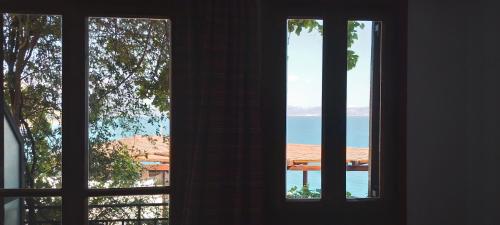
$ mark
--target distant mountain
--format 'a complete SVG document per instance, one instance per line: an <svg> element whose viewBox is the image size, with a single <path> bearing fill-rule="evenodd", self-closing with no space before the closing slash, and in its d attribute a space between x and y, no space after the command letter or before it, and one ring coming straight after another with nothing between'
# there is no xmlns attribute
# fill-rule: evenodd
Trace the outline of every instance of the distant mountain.
<svg viewBox="0 0 500 225"><path fill-rule="evenodd" d="M321 107L306 107L288 106L287 111L287 116L320 116L321 114ZM369 108L367 107L349 107L351 108L347 108L347 116L369 116Z"/></svg>
<svg viewBox="0 0 500 225"><path fill-rule="evenodd" d="M348 108L347 109L347 115L350 116L369 116L370 111L369 107L350 107Z"/></svg>
<svg viewBox="0 0 500 225"><path fill-rule="evenodd" d="M304 107L288 106L287 109L287 116L320 116L321 114L321 107Z"/></svg>

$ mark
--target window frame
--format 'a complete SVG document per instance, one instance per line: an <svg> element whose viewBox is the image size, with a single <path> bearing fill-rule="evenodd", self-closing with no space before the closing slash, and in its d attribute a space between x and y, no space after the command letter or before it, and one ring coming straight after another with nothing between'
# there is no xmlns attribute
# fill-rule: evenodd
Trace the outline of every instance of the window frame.
<svg viewBox="0 0 500 225"><path fill-rule="evenodd" d="M389 4L382 1L362 1L351 3L347 1L329 2L317 0L310 1L302 0L279 0L264 4L263 17L264 24L262 32L267 39L263 43L263 97L263 105L265 146L270 150L267 164L270 175L267 183L269 188L267 197L269 214L278 216L272 218L274 223L301 224L307 223L316 224L328 221L334 224L351 225L368 224L405 224L405 205L406 181L405 177L406 145L406 112L405 31L406 23L404 5ZM324 30L323 37L323 79L322 122L322 198L318 200L296 200L286 199L285 190L286 120L286 22L287 18L302 18L323 19ZM380 129L379 143L370 139L370 143L380 147L379 175L379 197L359 199L345 199L346 173L345 166L345 141L346 130L347 22L353 20L381 21L383 25L383 35L379 46L371 46L381 48L381 56L379 82L373 82L379 89L380 96L373 96L381 99L377 116L381 122L370 129Z"/></svg>
<svg viewBox="0 0 500 225"><path fill-rule="evenodd" d="M181 92L182 86L186 84L185 79L180 76L173 76L174 72L180 74L187 71L185 38L187 34L186 3L182 1L171 0L162 2L149 2L147 6L140 2L128 0L122 1L118 4L111 1L99 1L99 7L95 7L95 3L84 3L76 1L57 1L45 0L41 1L31 0L18 1L14 0L8 0L2 3L1 13L37 14L58 15L62 16L62 105L63 128L62 143L62 187L58 189L3 189L4 175L4 167L0 167L0 205L4 205L4 197L62 197L62 213L61 224L65 225L82 224L88 224L88 198L102 196L149 195L164 194L169 195L169 223L174 224L179 211L176 206L176 185L178 177L182 177L181 173L176 173L178 167L176 149L177 138L182 139L182 135L177 135L181 123L173 119L170 120L170 134L171 138L170 147L170 185L161 187L142 187L126 188L92 189L88 187L88 64L88 18L93 17L149 18L160 19L169 19L171 23L171 53L172 57L171 68L171 119L183 113L178 113L175 106L184 99ZM0 138L0 165L3 165L4 155L3 140L3 134ZM0 221L4 221L4 209L0 213ZM0 96L3 100L3 84ZM3 83L3 71L0 80ZM0 128L3 130L3 122ZM0 60L3 60L3 53Z"/></svg>

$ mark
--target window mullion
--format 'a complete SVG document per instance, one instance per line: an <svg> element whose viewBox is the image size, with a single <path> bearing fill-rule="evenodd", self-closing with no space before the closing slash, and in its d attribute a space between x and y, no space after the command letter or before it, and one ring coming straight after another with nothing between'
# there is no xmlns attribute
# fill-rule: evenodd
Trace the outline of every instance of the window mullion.
<svg viewBox="0 0 500 225"><path fill-rule="evenodd" d="M323 142L322 157L323 173L322 177L325 203L332 207L326 207L331 209L328 213L334 212L336 214L341 215L345 198L345 171L346 121L346 97L347 51L347 21L340 12L336 12L325 18L324 33L324 48L323 52L324 56L323 71L323 107L322 111L323 119L322 144Z"/></svg>
<svg viewBox="0 0 500 225"><path fill-rule="evenodd" d="M2 108L0 113L2 116L2 121L4 117L5 117L4 112L5 107L4 102L4 71L3 63L4 61L4 53L3 46L4 34L3 30L4 24L3 14L1 12L0 15L0 28L2 28L1 32L0 33L0 39L2 46L0 46L0 81L2 85L0 85L0 95L1 103L0 103ZM0 189L4 189L4 132L4 123L3 120L0 125L0 129L2 132L2 134L0 138L0 166L0 180ZM3 198L4 197L0 196L0 204L4 205L3 204ZM0 215L0 219L3 219L3 210L1 210Z"/></svg>
<svg viewBox="0 0 500 225"><path fill-rule="evenodd" d="M72 10L63 15L63 76L62 80L63 94L62 103L63 109L63 146L62 169L62 196L62 225L71 225L86 224L87 218L87 185L88 181L87 172L87 82L87 24L85 16L77 10Z"/></svg>

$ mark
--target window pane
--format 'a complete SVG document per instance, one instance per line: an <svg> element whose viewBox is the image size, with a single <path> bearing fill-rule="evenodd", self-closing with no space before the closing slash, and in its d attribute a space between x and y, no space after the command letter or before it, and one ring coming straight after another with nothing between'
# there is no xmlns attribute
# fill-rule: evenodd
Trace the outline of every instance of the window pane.
<svg viewBox="0 0 500 225"><path fill-rule="evenodd" d="M112 224L156 224L160 225L163 224L167 225L169 217L169 199L168 195L149 195L145 196L127 196L105 197L93 197L89 199L89 225Z"/></svg>
<svg viewBox="0 0 500 225"><path fill-rule="evenodd" d="M4 53L4 60L2 64L4 96L3 100L5 104L3 121L4 125L4 178L5 188L59 188L61 184L61 142L62 91L61 74L62 53L61 16L45 15L11 14L2 14L3 24L2 30L3 34L2 46Z"/></svg>
<svg viewBox="0 0 500 225"><path fill-rule="evenodd" d="M286 140L287 144L286 151L286 196L290 199L317 199L321 197L321 120L322 86L322 41L323 21L312 19L288 19L287 24L288 33L287 40L287 95Z"/></svg>
<svg viewBox="0 0 500 225"><path fill-rule="evenodd" d="M114 188L168 185L170 164L169 152L170 80L170 63L171 59L170 50L170 20L150 19L116 18L89 18L89 145L90 159L89 186L93 188Z"/></svg>
<svg viewBox="0 0 500 225"><path fill-rule="evenodd" d="M372 135L379 135L371 132L373 126L378 119L371 117L377 115L373 113L379 104L373 104L374 99L372 99L373 91L374 79L377 73L374 73L372 62L375 52L373 52L373 35L375 22L368 21L349 21L348 24L349 29L348 52L347 94L346 143L346 196L349 198L361 198L374 197L377 195L374 187L371 183L375 184L376 176L371 176L377 170L372 167L372 161L370 156L374 153L373 143L370 139ZM373 136L375 142L378 138ZM371 187L373 192L369 194Z"/></svg>
<svg viewBox="0 0 500 225"><path fill-rule="evenodd" d="M49 224L54 225L61 224L61 197L29 197L23 198L15 197L13 198L4 198L4 219L3 224L8 225L16 225L25 224L29 225L42 224Z"/></svg>

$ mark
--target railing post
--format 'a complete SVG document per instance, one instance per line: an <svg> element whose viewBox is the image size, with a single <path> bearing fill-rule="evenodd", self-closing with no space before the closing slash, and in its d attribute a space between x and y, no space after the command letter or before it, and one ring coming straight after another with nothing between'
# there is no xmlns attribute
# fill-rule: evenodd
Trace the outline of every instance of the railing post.
<svg viewBox="0 0 500 225"><path fill-rule="evenodd" d="M138 205L138 216L137 214L138 225L140 225L142 221L141 220L141 207L142 209L141 205Z"/></svg>
<svg viewBox="0 0 500 225"><path fill-rule="evenodd" d="M303 186L304 188L308 187L308 172L306 168L304 171L303 169Z"/></svg>

